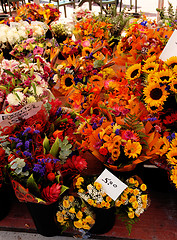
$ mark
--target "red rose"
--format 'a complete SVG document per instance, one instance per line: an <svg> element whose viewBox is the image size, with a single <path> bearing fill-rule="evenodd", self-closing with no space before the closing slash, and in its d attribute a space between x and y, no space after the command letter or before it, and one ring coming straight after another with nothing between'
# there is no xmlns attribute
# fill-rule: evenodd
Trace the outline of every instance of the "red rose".
<svg viewBox="0 0 177 240"><path fill-rule="evenodd" d="M107 155L108 151L106 148L100 148L99 151L99 153L105 156Z"/></svg>

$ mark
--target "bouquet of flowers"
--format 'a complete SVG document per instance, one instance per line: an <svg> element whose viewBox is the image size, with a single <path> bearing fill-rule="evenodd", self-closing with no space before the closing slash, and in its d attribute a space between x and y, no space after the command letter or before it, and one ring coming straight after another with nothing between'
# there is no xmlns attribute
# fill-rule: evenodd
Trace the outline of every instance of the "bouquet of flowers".
<svg viewBox="0 0 177 240"><path fill-rule="evenodd" d="M31 58L36 55L39 55L48 61L50 61L51 51L56 48L58 47L58 45L55 39L45 39L45 37L43 35L42 37L34 38L29 38L20 42L21 43L16 44L13 49L10 53L12 56L19 60L24 61L24 58Z"/></svg>
<svg viewBox="0 0 177 240"><path fill-rule="evenodd" d="M50 109L48 115L44 107L35 115L9 128L2 129L2 130L6 136L5 143L6 154L8 157L8 162L7 169L12 181L15 192L20 201L27 201L38 202L42 201L53 202L57 200L61 192L63 191L60 185L66 180L62 177L68 176L65 179L68 180L69 173L72 177L76 174L83 171L87 166L86 160L79 156L79 152L77 149L75 133L77 124L77 119L73 112L69 113L67 109L61 109L59 100L55 100L47 104L47 109Z"/></svg>
<svg viewBox="0 0 177 240"><path fill-rule="evenodd" d="M68 196L64 196L62 200L59 203L58 209L59 207L59 209L57 213L56 212L57 220L63 228L63 230L64 230L70 227L71 228L75 229L83 233L84 230L85 232L91 229L95 222L95 216L93 211L91 211L91 210L88 205L87 205L78 197L76 197L72 195L66 195Z"/></svg>
<svg viewBox="0 0 177 240"><path fill-rule="evenodd" d="M94 14L90 10L81 8L82 7L77 7L79 8L76 8L75 12L73 14L73 20L75 21L79 21L83 19L84 18L92 18Z"/></svg>
<svg viewBox="0 0 177 240"><path fill-rule="evenodd" d="M17 15L19 19L25 20L27 19L31 21L39 21L44 22L48 24L53 21L57 20L60 16L60 13L58 9L56 8L55 8L53 4L45 4L42 6L38 5L34 3L29 3L22 5L17 11Z"/></svg>
<svg viewBox="0 0 177 240"><path fill-rule="evenodd" d="M98 208L103 208L108 209L114 206L114 201L107 195L103 189L101 184L97 182L95 182L96 178L97 177L83 177L79 175L74 180L74 186L80 198L84 200L86 202L93 207Z"/></svg>
<svg viewBox="0 0 177 240"><path fill-rule="evenodd" d="M54 98L48 88L48 81L50 78L51 71L50 64L46 62L43 58L37 55L31 60L27 58L24 63L14 60L6 60L4 59L0 65L1 73L0 83L1 103L3 105L2 110L5 113L9 113L20 108L28 103L32 103L43 100L44 102L48 99Z"/></svg>
<svg viewBox="0 0 177 240"><path fill-rule="evenodd" d="M129 232L129 234L131 233L132 225L138 221L141 214L149 207L150 203L150 199L147 191L147 187L138 176L133 176L126 180L125 182L128 186L115 202L116 210L116 214L118 214L119 218L124 222Z"/></svg>

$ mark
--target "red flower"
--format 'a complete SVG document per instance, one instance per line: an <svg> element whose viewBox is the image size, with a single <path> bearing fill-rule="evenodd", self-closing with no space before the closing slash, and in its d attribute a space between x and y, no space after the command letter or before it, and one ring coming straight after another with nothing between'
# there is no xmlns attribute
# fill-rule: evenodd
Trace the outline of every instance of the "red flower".
<svg viewBox="0 0 177 240"><path fill-rule="evenodd" d="M54 138L56 139L57 137L63 141L63 130L56 130L53 134Z"/></svg>
<svg viewBox="0 0 177 240"><path fill-rule="evenodd" d="M61 189L61 185L59 184L55 184L57 183L53 184L50 188L50 186L47 186L47 187L43 189L41 194L44 199L48 202L51 202L52 203L57 201L60 195Z"/></svg>
<svg viewBox="0 0 177 240"><path fill-rule="evenodd" d="M48 174L47 177L49 181L54 181L55 177L55 174L51 172L51 173Z"/></svg>
<svg viewBox="0 0 177 240"><path fill-rule="evenodd" d="M107 156L108 150L105 148L100 148L99 151L99 153L105 156L106 154Z"/></svg>
<svg viewBox="0 0 177 240"><path fill-rule="evenodd" d="M87 168L87 163L85 159L79 156L73 155L72 158L68 158L67 161L67 162L61 167L65 169L76 170L80 172Z"/></svg>

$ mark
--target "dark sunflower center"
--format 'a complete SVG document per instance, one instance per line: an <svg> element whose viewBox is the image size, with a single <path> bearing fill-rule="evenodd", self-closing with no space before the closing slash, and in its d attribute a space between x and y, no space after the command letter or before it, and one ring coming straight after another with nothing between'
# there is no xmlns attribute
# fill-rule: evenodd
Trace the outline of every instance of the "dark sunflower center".
<svg viewBox="0 0 177 240"><path fill-rule="evenodd" d="M164 76L160 78L161 80L162 81L166 81L164 80L169 81L169 76Z"/></svg>
<svg viewBox="0 0 177 240"><path fill-rule="evenodd" d="M97 79L93 79L93 82L99 82L101 80Z"/></svg>
<svg viewBox="0 0 177 240"><path fill-rule="evenodd" d="M69 77L65 79L65 85L68 87L72 86L73 83L71 78Z"/></svg>
<svg viewBox="0 0 177 240"><path fill-rule="evenodd" d="M152 111L154 111L158 109L158 107L154 106L152 106L150 107Z"/></svg>
<svg viewBox="0 0 177 240"><path fill-rule="evenodd" d="M87 49L85 52L88 56L90 53Z"/></svg>
<svg viewBox="0 0 177 240"><path fill-rule="evenodd" d="M152 89L150 93L150 97L154 100L158 100L162 97L163 93L161 89L159 88L156 88Z"/></svg>
<svg viewBox="0 0 177 240"><path fill-rule="evenodd" d="M174 88L177 89L177 84L174 84Z"/></svg>
<svg viewBox="0 0 177 240"><path fill-rule="evenodd" d="M153 52L150 52L151 57L154 53L155 55L155 51L151 51Z"/></svg>
<svg viewBox="0 0 177 240"><path fill-rule="evenodd" d="M149 67L147 70L150 71L155 69L153 67Z"/></svg>
<svg viewBox="0 0 177 240"><path fill-rule="evenodd" d="M138 69L134 70L131 74L131 78L133 78L137 76L138 74Z"/></svg>
<svg viewBox="0 0 177 240"><path fill-rule="evenodd" d="M169 65L169 67L174 68L177 64L177 63L173 63Z"/></svg>

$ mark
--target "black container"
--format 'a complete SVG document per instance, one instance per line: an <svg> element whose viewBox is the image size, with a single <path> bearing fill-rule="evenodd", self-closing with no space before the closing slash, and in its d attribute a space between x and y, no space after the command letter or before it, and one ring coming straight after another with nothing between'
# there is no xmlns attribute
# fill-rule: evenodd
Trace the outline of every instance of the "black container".
<svg viewBox="0 0 177 240"><path fill-rule="evenodd" d="M1 188L0 189L0 220L4 219L8 214L11 208L12 203L11 198L12 200L11 192L12 194L12 189L8 186L10 185L3 184Z"/></svg>
<svg viewBox="0 0 177 240"><path fill-rule="evenodd" d="M106 233L111 230L114 225L115 221L115 208L113 207L109 209L99 208L94 208L94 213L95 211L96 217L95 224L93 226L90 230L89 233L94 234L102 234Z"/></svg>
<svg viewBox="0 0 177 240"><path fill-rule="evenodd" d="M56 219L56 215L58 204L58 202L56 202L49 205L40 204L36 203L26 203L28 209L32 217L36 227L38 233L44 236L49 237L56 236L61 234L61 230L57 224Z"/></svg>

